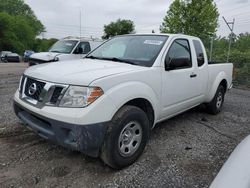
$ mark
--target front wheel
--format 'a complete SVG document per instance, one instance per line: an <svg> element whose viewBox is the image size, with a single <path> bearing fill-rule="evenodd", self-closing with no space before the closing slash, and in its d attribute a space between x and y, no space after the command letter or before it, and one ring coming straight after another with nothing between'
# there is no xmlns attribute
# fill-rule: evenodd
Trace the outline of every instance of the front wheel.
<svg viewBox="0 0 250 188"><path fill-rule="evenodd" d="M218 114L221 110L224 102L225 90L223 86L221 85L219 85L219 86L214 97L211 102L207 104L207 109L209 113L214 115Z"/></svg>
<svg viewBox="0 0 250 188"><path fill-rule="evenodd" d="M142 153L144 149L149 138L150 133L150 129L149 122L148 118L144 111L137 107L133 106L124 106L117 112L113 118L110 126L107 133L102 149L101 157L104 162L113 168L118 169L128 166L135 162Z"/></svg>

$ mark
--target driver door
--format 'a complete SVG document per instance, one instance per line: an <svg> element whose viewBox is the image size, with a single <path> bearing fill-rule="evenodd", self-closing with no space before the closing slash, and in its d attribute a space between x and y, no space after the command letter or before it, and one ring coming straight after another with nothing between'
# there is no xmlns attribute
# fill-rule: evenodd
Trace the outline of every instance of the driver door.
<svg viewBox="0 0 250 188"><path fill-rule="evenodd" d="M162 118L167 117L174 115L191 107L196 104L197 91L196 90L196 66L193 65L190 44L187 39L175 39L169 49L165 58L165 70L163 70L162 79L162 99L163 109Z"/></svg>

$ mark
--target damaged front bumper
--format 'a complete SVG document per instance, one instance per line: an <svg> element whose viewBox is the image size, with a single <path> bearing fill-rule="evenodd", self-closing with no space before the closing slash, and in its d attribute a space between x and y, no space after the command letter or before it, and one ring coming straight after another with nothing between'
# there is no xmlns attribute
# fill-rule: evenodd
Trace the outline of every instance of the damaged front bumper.
<svg viewBox="0 0 250 188"><path fill-rule="evenodd" d="M65 147L70 149L79 151L89 156L94 157L98 157L102 145L104 140L109 122L98 123L94 124L82 125L72 124L55 120L42 116L31 111L23 107L15 101L14 103L14 109L15 113L25 124L29 128L30 128L40 136L46 139Z"/></svg>

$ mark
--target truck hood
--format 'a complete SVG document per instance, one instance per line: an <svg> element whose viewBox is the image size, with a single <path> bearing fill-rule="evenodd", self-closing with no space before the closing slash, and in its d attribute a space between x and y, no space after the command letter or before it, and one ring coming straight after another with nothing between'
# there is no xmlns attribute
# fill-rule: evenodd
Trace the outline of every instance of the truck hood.
<svg viewBox="0 0 250 188"><path fill-rule="evenodd" d="M49 64L44 64L33 66L27 69L24 74L28 76L42 80L63 84L67 84L78 85L88 86L92 81L109 76L123 73L127 72L140 70L146 67L142 67L123 63L108 61L99 60L85 59L80 60L76 60L57 62Z"/></svg>
<svg viewBox="0 0 250 188"><path fill-rule="evenodd" d="M60 53L48 52L42 52L38 53L35 53L30 56L30 58L41 60L45 61L49 61L54 60L54 58L60 55Z"/></svg>

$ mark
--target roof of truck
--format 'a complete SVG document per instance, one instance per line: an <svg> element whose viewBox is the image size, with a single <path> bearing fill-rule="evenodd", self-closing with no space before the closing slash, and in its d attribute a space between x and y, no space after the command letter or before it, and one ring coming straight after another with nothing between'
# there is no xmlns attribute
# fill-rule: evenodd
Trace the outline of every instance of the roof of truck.
<svg viewBox="0 0 250 188"><path fill-rule="evenodd" d="M62 40L75 40L80 41L78 40L85 41L90 41L103 42L103 40L98 38L94 38L82 37L69 36L61 39Z"/></svg>
<svg viewBox="0 0 250 188"><path fill-rule="evenodd" d="M126 34L129 35L149 35L162 36L177 37L178 37L193 38L198 39L198 37L187 35L181 33L177 34L167 33L137 33L135 34ZM121 34L120 36L122 36Z"/></svg>

